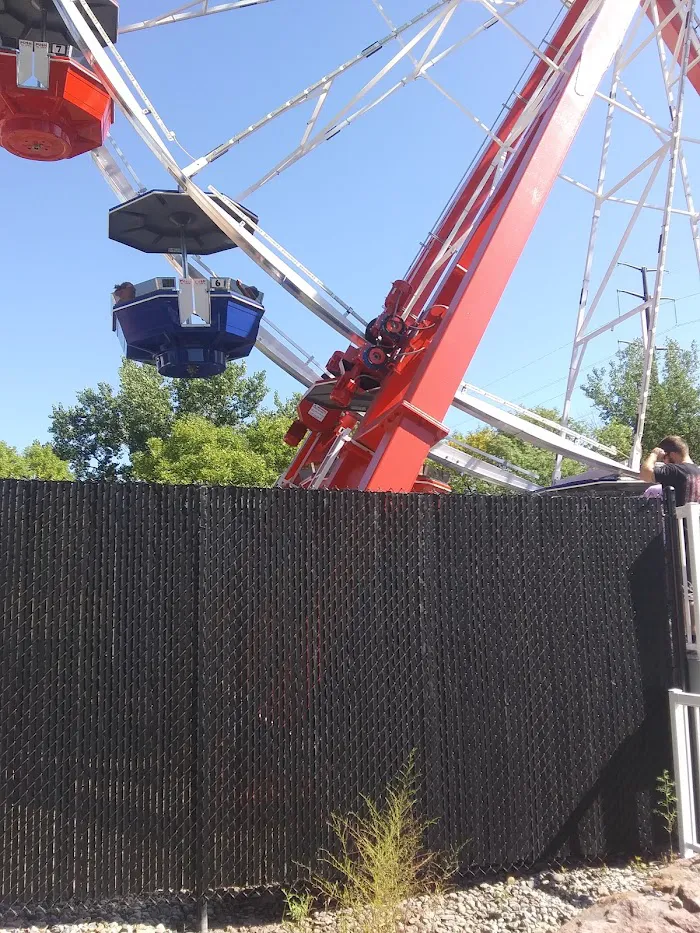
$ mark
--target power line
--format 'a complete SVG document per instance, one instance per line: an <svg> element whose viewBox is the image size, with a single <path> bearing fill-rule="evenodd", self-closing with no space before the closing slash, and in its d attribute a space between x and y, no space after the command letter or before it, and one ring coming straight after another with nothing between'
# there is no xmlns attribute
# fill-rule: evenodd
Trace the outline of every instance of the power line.
<svg viewBox="0 0 700 933"><path fill-rule="evenodd" d="M566 343L525 364L486 384L483 388L489 388L498 383L526 369L564 349L570 348L572 342L568 341Z"/></svg>
<svg viewBox="0 0 700 933"><path fill-rule="evenodd" d="M696 318L688 321L677 323L658 334L661 336L667 334L681 327L700 322L700 318ZM611 354L594 362L581 370L581 372L586 372L598 365L612 359L616 356L618 351L616 351ZM532 394L558 382L564 381L567 377L565 376L551 382L529 392L517 399L518 402ZM540 403L544 404L555 399L563 396L566 392L562 392ZM695 296L685 296L689 298Z"/></svg>

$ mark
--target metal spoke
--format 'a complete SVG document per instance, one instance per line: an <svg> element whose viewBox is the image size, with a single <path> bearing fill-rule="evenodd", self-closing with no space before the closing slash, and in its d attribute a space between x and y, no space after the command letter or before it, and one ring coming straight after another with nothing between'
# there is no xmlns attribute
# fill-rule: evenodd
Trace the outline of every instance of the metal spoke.
<svg viewBox="0 0 700 933"><path fill-rule="evenodd" d="M418 60L411 54L412 47L406 51L406 42L402 37L413 27L421 23L435 13L455 8L455 0L441 0L398 27L393 27L389 34L372 43L355 56L324 76L242 131L219 145L184 169L188 177L193 177L214 161L220 158L237 145L285 113L308 101L315 100L325 92L337 79L393 41L397 41L404 51L392 60L396 65L404 56L414 63L414 71L377 99L370 105L359 109L343 120L340 128L344 128L398 90L420 77L428 78L427 72L449 56L499 22L498 18L492 17L433 57L427 60L417 70ZM311 133L304 133L303 143L278 162L278 164L247 189L249 192L257 189L308 154L335 134L332 124L326 136L310 143ZM505 19L528 0L512 0L500 16ZM317 104L310 120L315 127L322 109ZM350 110L362 95L361 91L345 106L344 111ZM486 125L476 117L471 117L482 128ZM464 109L454 98L448 97L459 109ZM386 74L388 69L384 68L381 73Z"/></svg>
<svg viewBox="0 0 700 933"><path fill-rule="evenodd" d="M119 29L119 34L126 34L165 25L179 23L198 18L255 6L271 2L271 0L239 0L210 7L208 0L198 0L198 2L186 4L168 13L162 14L153 18L130 24Z"/></svg>

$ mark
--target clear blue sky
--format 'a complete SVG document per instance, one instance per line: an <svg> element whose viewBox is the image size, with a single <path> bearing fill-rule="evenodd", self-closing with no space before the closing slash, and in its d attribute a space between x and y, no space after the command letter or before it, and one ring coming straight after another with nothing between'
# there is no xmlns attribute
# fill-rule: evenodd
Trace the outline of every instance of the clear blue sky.
<svg viewBox="0 0 700 933"><path fill-rule="evenodd" d="M45 166L19 160L0 150L4 220L0 234L3 264L0 389L0 438L20 447L46 436L52 404L71 404L76 392L99 381L115 382L121 351L110 325L110 292L115 281L142 279L168 271L161 259L142 255L107 240L107 212L115 200L87 157ZM256 194L247 203L259 213L262 225L368 319L379 311L392 279L401 277L482 140L481 132L436 90L423 81L411 84ZM275 0L259 7L124 36L119 49L183 146L196 156L248 125L387 32L371 0ZM524 404L561 405L592 207L589 196L559 181L467 376L470 381ZM516 39L498 25L430 72L454 96L486 122L492 122L529 59ZM300 140L309 105L283 118L212 166L199 177L235 196ZM218 272L244 277L266 291L267 315L323 362L343 342L279 289L238 252L212 258ZM652 132L623 114L615 130L609 179L615 182L657 147ZM666 293L680 299L700 291L686 221L674 225ZM597 100L570 155L566 171L589 184L595 183L605 105ZM631 67L628 82L650 113L668 122L654 55ZM162 169L118 117L113 133L148 187L172 187ZM559 0L530 0L512 19L532 40L539 41L560 8ZM660 214L650 210L622 258L654 266ZM613 205L603 219L598 277L632 209ZM377 54L336 85L330 104L340 106L392 53ZM679 326L671 334L686 343L700 335L698 296L677 304ZM122 0L122 19L128 22L171 9L175 0ZM485 18L484 8L470 1L456 13L443 46ZM607 356L635 333L633 325L593 344L586 366ZM615 287L637 289L635 274L619 271L601 308L599 322L617 313ZM297 385L255 352L250 366L268 370L270 386L286 397ZM387 13L399 24L427 4L419 0L382 0ZM686 132L697 134L699 107L692 92L688 101ZM700 197L700 161L690 145L687 160ZM659 323L662 333L677 322L670 304ZM574 412L586 414L586 400L578 396ZM624 192L634 197L642 187L636 180ZM457 425L464 420L457 412L448 420ZM658 184L650 200L663 196Z"/></svg>

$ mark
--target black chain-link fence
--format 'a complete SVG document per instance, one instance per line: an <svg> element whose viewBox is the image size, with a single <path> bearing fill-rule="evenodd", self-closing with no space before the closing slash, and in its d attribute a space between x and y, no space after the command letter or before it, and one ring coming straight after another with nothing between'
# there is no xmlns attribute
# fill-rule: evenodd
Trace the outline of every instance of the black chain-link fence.
<svg viewBox="0 0 700 933"><path fill-rule="evenodd" d="M5 903L96 899L155 892L202 893L294 881L332 840L329 817L357 808L363 794L378 797L415 750L421 812L435 821L429 842L439 849L460 846L465 871L575 857L597 858L648 850L654 839L653 782L670 760L666 705L670 658L661 519L657 505L636 500L448 497L2 481L0 485L0 897Z"/></svg>

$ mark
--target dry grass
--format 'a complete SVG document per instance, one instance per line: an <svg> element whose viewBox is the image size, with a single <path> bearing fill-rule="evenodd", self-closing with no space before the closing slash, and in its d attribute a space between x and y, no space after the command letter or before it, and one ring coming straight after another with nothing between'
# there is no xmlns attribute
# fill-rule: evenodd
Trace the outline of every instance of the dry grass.
<svg viewBox="0 0 700 933"><path fill-rule="evenodd" d="M342 933L394 933L403 919L406 901L422 895L440 893L456 867L456 858L449 862L424 848L425 834L431 823L420 819L416 814L415 770L412 759L389 787L382 804L363 797L363 812L333 819L332 826L339 842L339 855L326 853L322 860L325 869L322 876L314 876L313 881L322 899L338 910L338 925Z"/></svg>

